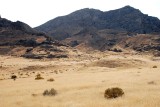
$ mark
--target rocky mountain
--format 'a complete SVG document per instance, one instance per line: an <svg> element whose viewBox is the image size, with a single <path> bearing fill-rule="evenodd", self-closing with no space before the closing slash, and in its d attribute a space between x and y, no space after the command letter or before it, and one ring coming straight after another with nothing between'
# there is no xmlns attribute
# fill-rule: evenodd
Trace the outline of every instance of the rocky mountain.
<svg viewBox="0 0 160 107"><path fill-rule="evenodd" d="M118 46L116 44L122 43L123 40L125 40L130 37L139 34L160 34L160 21L157 17L152 17L142 13L141 11L130 6L125 6L125 7L115 10L108 11L104 12L99 10L91 9L87 8L76 11L68 15L55 18L35 28L37 30L42 31L56 39L62 41L71 46L80 48L87 47L104 51L105 50L110 50L116 46Z"/></svg>
<svg viewBox="0 0 160 107"><path fill-rule="evenodd" d="M56 34L62 35L66 35L66 37L71 36L79 31L89 27L95 28L99 30L106 29L115 29L124 30L131 33L140 33L144 34L147 33L160 32L160 21L158 18L149 16L144 14L139 10L129 6L125 6L125 7L116 10L106 11L108 12L103 12L99 10L91 9L87 8L80 10L74 12L66 16L58 17L45 23L40 26L35 28L36 29L42 31L49 34L53 36L56 36Z"/></svg>
<svg viewBox="0 0 160 107"><path fill-rule="evenodd" d="M32 28L28 25L24 23L19 21L15 22L10 21L4 18L0 18L0 54L3 55L9 55L22 56L28 58L33 58L37 59L46 58L54 58L63 57L67 57L64 47L65 48L66 46L57 41L53 40L52 38L48 36L43 33L37 31ZM61 46L63 47L60 47Z"/></svg>

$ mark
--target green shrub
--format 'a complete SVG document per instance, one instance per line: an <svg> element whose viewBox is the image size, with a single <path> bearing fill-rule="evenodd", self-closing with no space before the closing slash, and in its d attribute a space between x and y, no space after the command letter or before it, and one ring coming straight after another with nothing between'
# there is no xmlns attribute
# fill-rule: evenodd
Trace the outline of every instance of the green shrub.
<svg viewBox="0 0 160 107"><path fill-rule="evenodd" d="M46 90L43 92L43 96L54 96L58 93L57 92L53 87L51 90Z"/></svg>
<svg viewBox="0 0 160 107"><path fill-rule="evenodd" d="M107 98L113 98L122 97L120 96L124 95L124 93L122 89L117 87L113 88L109 88L105 90L104 97Z"/></svg>

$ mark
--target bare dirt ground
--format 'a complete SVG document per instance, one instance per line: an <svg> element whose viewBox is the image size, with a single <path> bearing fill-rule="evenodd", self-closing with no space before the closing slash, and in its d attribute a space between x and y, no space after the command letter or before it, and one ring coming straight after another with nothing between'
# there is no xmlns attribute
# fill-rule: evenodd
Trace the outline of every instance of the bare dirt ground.
<svg viewBox="0 0 160 107"><path fill-rule="evenodd" d="M76 57L67 58L63 59L49 59L37 60L27 59L10 56L0 56L0 107L160 107L160 58L147 55L142 55L127 53L102 53L96 52L91 54L85 54L83 57L83 53ZM112 87L118 87L122 88L125 94L124 96L114 99L108 99L104 98L104 91L108 88ZM43 96L44 90L54 88L59 93L55 96ZM35 76L39 73L44 79L39 80L35 80ZM15 81L11 79L11 75L16 75L17 79ZM55 81L52 82L46 81L50 78L54 78Z"/></svg>

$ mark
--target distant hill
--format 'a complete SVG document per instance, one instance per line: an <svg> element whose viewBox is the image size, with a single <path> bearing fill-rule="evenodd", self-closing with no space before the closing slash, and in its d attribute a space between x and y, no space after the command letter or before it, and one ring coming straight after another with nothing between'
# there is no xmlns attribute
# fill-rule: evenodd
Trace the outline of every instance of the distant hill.
<svg viewBox="0 0 160 107"><path fill-rule="evenodd" d="M10 21L4 18L1 18L0 16L0 55L9 55L22 56L28 58L37 58L35 59L46 58L63 57L67 57L65 52L63 51L66 51L62 49L58 46L64 46L64 45L54 40L50 37L45 34L35 30L28 25L24 23L19 21L15 22Z"/></svg>
<svg viewBox="0 0 160 107"><path fill-rule="evenodd" d="M22 31L26 33L37 33L37 31L33 29L28 25L24 23L19 21L15 22L11 22L11 21L4 18L0 18L0 28L3 29L9 29L7 30L11 29L9 30L13 29L11 30L17 30Z"/></svg>
<svg viewBox="0 0 160 107"><path fill-rule="evenodd" d="M115 45L129 37L138 34L160 34L160 21L157 17L152 17L142 13L141 11L130 6L125 6L125 7L115 10L113 10L105 12L99 10L86 8L74 12L68 15L55 18L35 28L37 30L42 31L51 36L55 39L62 41L74 47L90 47L94 49L103 50L108 50L114 47Z"/></svg>

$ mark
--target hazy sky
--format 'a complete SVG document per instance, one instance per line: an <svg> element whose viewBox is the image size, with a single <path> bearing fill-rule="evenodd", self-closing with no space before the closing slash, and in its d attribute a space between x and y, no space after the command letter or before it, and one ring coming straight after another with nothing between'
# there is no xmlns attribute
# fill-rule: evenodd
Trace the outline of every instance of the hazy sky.
<svg viewBox="0 0 160 107"><path fill-rule="evenodd" d="M42 24L49 20L50 20L58 16L61 16L66 15L76 10L78 10L84 8L93 8L98 9L103 11L107 11L117 9L122 7L126 5L129 5L136 8L141 10L142 12L151 16L155 16L159 18L160 20L160 0L0 0L0 11L1 17L6 18L10 20L15 21L19 20L28 24L32 27L34 27Z"/></svg>

